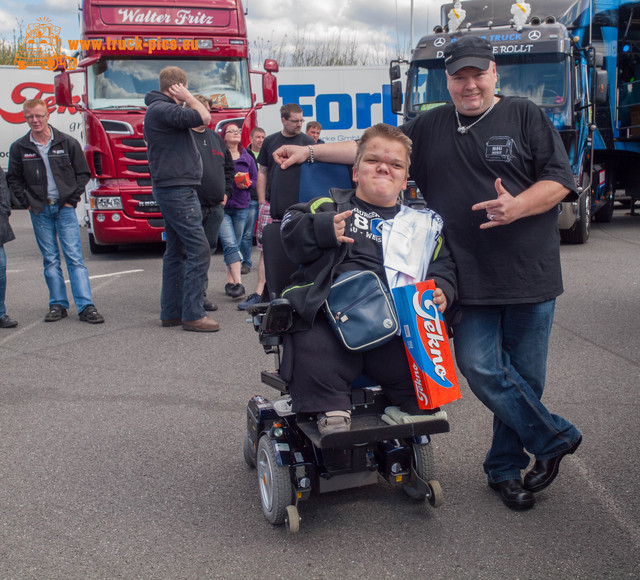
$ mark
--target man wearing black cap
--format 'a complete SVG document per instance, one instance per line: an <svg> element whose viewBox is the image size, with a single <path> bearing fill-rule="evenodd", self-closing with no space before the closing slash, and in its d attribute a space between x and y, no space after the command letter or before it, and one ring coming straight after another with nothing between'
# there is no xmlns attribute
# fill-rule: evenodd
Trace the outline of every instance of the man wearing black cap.
<svg viewBox="0 0 640 580"><path fill-rule="evenodd" d="M454 340L457 363L475 395L494 413L493 441L484 463L489 485L500 493L505 504L513 509L526 509L534 506L534 493L546 488L556 477L561 459L577 450L582 435L569 421L548 411L540 400L544 389L548 344L556 298L563 292L560 262L557 204L576 188L562 140L547 116L528 99L496 96L497 72L491 44L482 38L465 35L451 39L444 51L447 86L453 103L426 111L402 127L413 142L411 177L416 181L430 208L442 215L450 249L458 268L460 317L454 322ZM356 148L354 142L314 146L314 160L352 164ZM309 160L308 148L283 147L273 155L283 168ZM522 480L521 472L529 466L528 452L535 456L535 463Z"/></svg>

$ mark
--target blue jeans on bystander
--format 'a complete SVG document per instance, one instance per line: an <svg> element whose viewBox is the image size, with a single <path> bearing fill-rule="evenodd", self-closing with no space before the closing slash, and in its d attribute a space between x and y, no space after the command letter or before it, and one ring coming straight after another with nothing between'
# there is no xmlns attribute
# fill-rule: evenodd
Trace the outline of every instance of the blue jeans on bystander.
<svg viewBox="0 0 640 580"><path fill-rule="evenodd" d="M248 208L225 208L225 214L220 228L219 235L223 247L224 261L227 266L234 263L242 260L242 254L240 253L239 246L247 219L248 212Z"/></svg>
<svg viewBox="0 0 640 580"><path fill-rule="evenodd" d="M64 256L69 276L71 290L78 312L82 311L86 306L93 304L88 272L83 262L80 233L75 208L66 206L60 208L56 205L46 205L40 214L36 215L30 209L30 215L36 240L43 257L44 275L49 291L49 306L56 304L65 308L69 307L64 277L61 266L60 247Z"/></svg>
<svg viewBox="0 0 640 580"><path fill-rule="evenodd" d="M460 322L454 327L454 343L457 363L474 394L494 413L492 445L485 458L484 469L490 482L497 483L512 479L521 479L521 471L528 466L530 459L525 449L541 461L555 457L577 442L581 433L567 420L548 411L541 401L545 384L548 344L554 315L555 299L539 303L498 306L462 306Z"/></svg>
<svg viewBox="0 0 640 580"><path fill-rule="evenodd" d="M203 305L203 296L205 291L210 260L210 248L203 228L201 207L195 190L187 185L173 187L153 187L153 195L161 210L165 224L166 248L163 260L161 303L161 320L181 319L186 322L197 321L206 315Z"/></svg>
<svg viewBox="0 0 640 580"><path fill-rule="evenodd" d="M253 239L258 213L258 200L252 199L249 206L247 218L239 249L242 256L242 263L245 264L250 268L252 267L252 259Z"/></svg>
<svg viewBox="0 0 640 580"><path fill-rule="evenodd" d="M217 204L212 207L202 207L201 209L203 216L203 227L209 244L211 256L215 253L217 248L220 228L224 217L224 206L221 204Z"/></svg>

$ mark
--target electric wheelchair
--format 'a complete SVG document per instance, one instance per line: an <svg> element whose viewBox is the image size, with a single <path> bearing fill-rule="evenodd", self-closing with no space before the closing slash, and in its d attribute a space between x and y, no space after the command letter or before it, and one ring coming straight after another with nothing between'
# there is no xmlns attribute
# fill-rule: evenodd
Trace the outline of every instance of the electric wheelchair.
<svg viewBox="0 0 640 580"><path fill-rule="evenodd" d="M288 533L298 533L300 524L299 503L310 498L312 492L322 493L376 484L380 476L393 485L400 485L411 498L427 502L437 508L444 502L440 484L434 478L434 458L430 439L432 434L449 432L449 425L444 412L436 410L429 420L389 425L381 417L390 404L379 386L370 384L364 376L357 379L352 388L351 430L321 436L317 428L315 415L294 414L291 409L288 385L281 375L282 357L286 334L292 325L293 312L288 300L279 298L280 292L290 283L289 276L298 267L286 258L280 236L280 224L276 222L265 227L262 237L267 283L265 293L271 300L246 308L266 354L275 355L275 370L261 372L262 383L275 389L279 393L274 400L257 394L247 404L247 429L243 446L244 458L249 467L256 469L262 509L267 520L274 525L285 524Z"/></svg>

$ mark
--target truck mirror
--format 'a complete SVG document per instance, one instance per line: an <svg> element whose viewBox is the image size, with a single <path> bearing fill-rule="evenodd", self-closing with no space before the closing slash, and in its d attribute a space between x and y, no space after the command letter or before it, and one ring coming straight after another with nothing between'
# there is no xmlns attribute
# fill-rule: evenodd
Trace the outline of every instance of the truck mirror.
<svg viewBox="0 0 640 580"><path fill-rule="evenodd" d="M272 59L266 59L264 63L264 70L270 73L276 73L279 71L279 67L278 62Z"/></svg>
<svg viewBox="0 0 640 580"><path fill-rule="evenodd" d="M389 71L390 79L392 82L400 79L401 77L401 73L399 64L392 64L390 67Z"/></svg>
<svg viewBox="0 0 640 580"><path fill-rule="evenodd" d="M596 105L602 105L607 102L608 90L608 72L605 70L601 70L595 69L595 85L593 99Z"/></svg>
<svg viewBox="0 0 640 580"><path fill-rule="evenodd" d="M270 72L268 72L262 76L262 82L263 104L265 105L276 104L278 100L277 89L277 84L276 77ZM276 71L277 69L277 62L276 64ZM266 69L266 62L265 67Z"/></svg>
<svg viewBox="0 0 640 580"><path fill-rule="evenodd" d="M391 83L391 104L392 112L396 114L400 114L402 110L402 84L400 80L396 80Z"/></svg>
<svg viewBox="0 0 640 580"><path fill-rule="evenodd" d="M56 104L60 106L69 107L74 106L72 100L72 92L70 76L66 71L59 74L54 77L54 95Z"/></svg>

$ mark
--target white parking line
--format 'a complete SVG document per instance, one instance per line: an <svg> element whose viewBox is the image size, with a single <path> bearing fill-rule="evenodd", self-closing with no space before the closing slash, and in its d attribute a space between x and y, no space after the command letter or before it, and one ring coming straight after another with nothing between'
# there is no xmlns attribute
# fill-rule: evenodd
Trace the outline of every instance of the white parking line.
<svg viewBox="0 0 640 580"><path fill-rule="evenodd" d="M90 276L89 279L91 280L95 279L111 277L120 275L127 274L142 272L145 270L141 269L134 269L136 270L131 270L111 273L109 274L98 275ZM65 280L65 284L69 284L69 280Z"/></svg>

